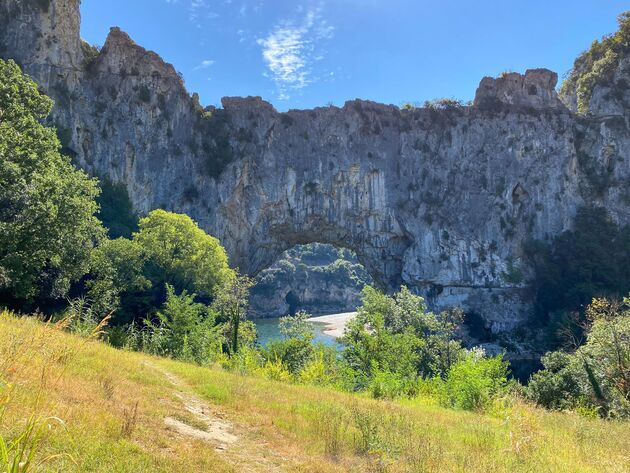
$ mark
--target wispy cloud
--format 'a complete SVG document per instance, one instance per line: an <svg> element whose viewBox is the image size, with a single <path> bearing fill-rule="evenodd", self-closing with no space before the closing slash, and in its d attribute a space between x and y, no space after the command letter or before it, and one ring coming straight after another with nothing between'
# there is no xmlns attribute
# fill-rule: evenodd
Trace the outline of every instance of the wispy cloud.
<svg viewBox="0 0 630 473"><path fill-rule="evenodd" d="M214 19L219 17L219 14L213 11L210 11L210 6L207 0L189 0L188 11L189 16L189 20L193 23L199 28L201 28L201 22L204 18L209 19Z"/></svg>
<svg viewBox="0 0 630 473"><path fill-rule="evenodd" d="M213 60L207 59L202 61L200 61L202 62L193 69L193 70L197 70L206 69L213 65L216 62Z"/></svg>
<svg viewBox="0 0 630 473"><path fill-rule="evenodd" d="M269 70L267 74L275 83L278 88L278 98L282 100L288 99L292 91L302 89L317 80L312 70L314 63L323 59L324 51L321 50L321 42L332 38L335 29L323 18L320 8L312 8L304 11L300 8L301 17L298 21L294 19L282 21L274 27L271 33L265 37L257 40L258 45L262 48L262 55Z"/></svg>

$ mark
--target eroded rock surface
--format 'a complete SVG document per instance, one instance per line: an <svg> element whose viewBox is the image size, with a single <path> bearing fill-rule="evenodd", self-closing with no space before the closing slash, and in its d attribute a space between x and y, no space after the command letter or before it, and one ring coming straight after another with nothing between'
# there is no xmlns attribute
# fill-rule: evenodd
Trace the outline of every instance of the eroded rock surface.
<svg viewBox="0 0 630 473"><path fill-rule="evenodd" d="M577 208L586 203L606 206L616 220L629 224L630 141L627 93L614 88L630 77L626 61L622 61L615 82L606 90L595 88L589 117L578 116L560 102L555 92L556 74L542 69L483 80L471 107L407 109L355 99L342 106L279 112L260 98L224 98L222 109L204 109L188 93L174 68L139 46L115 27L99 54L79 40L79 0L2 0L0 7L0 57L16 59L57 103L51 121L58 126L67 151L90 173L125 183L137 212L144 213L156 207L189 214L224 243L234 265L252 274L264 269L292 245L316 241L351 248L375 280L388 290L405 283L426 296L434 308L457 304L480 315L493 332L512 330L530 314L532 295L526 284L529 272L523 257L523 244L531 238L546 239L570 227Z"/></svg>

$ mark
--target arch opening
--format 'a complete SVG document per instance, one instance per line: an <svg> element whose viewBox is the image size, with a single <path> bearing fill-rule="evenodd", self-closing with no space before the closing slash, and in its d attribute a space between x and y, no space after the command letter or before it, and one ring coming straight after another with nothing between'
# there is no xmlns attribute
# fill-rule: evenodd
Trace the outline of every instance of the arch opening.
<svg viewBox="0 0 630 473"><path fill-rule="evenodd" d="M270 266L259 273L255 279L256 283L250 293L250 318L271 318L294 314L299 311L305 311L313 315L324 315L355 311L360 303L360 295L364 286L374 284L372 277L361 263L354 252L348 249L322 243L311 243L302 245L296 245L286 251Z"/></svg>

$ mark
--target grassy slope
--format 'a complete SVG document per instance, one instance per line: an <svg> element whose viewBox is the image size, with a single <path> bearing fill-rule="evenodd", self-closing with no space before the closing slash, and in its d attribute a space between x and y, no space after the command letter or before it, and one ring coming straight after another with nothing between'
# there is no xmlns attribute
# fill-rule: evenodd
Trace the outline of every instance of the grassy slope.
<svg viewBox="0 0 630 473"><path fill-rule="evenodd" d="M552 413L518 404L493 416L445 410L423 399L401 402L376 401L320 388L288 385L116 350L101 343L77 338L31 319L19 319L0 314L0 378L12 383L9 402L0 423L0 434L9 439L21 430L30 414L62 418L63 426L50 420L37 458L60 453L71 455L46 462L43 469L70 471L215 471L485 471L615 472L630 471L630 425L582 418L571 414ZM232 424L230 429L240 440L217 451L216 445L177 433L165 426L163 418L170 416L198 428L205 428L186 408L186 399L203 405L203 411ZM132 412L137 402L139 415L134 423ZM133 425L125 434L124 423Z"/></svg>

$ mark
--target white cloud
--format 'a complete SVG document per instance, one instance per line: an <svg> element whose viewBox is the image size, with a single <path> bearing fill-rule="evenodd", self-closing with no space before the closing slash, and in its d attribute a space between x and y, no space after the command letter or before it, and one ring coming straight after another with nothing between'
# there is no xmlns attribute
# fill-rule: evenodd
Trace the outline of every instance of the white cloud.
<svg viewBox="0 0 630 473"><path fill-rule="evenodd" d="M204 10L207 10L209 6L206 0L190 0L188 9L189 15L189 20L193 23L195 23L197 27L202 27L199 21L203 14ZM218 17L218 14L212 12L208 12L205 16L212 19Z"/></svg>
<svg viewBox="0 0 630 473"><path fill-rule="evenodd" d="M322 17L320 9L310 9L305 12L303 8L297 8L302 15L299 23L293 20L284 20L277 25L268 36L257 41L258 45L262 47L262 54L269 70L266 74L275 82L278 88L278 98L283 100L290 98L291 91L302 89L317 80L312 71L313 63L323 59L323 53L320 49L320 43L324 40L331 39L334 33L334 28L327 23Z"/></svg>
<svg viewBox="0 0 630 473"><path fill-rule="evenodd" d="M206 69L213 65L216 62L213 60L208 59L201 61L202 62L193 69L196 70Z"/></svg>

